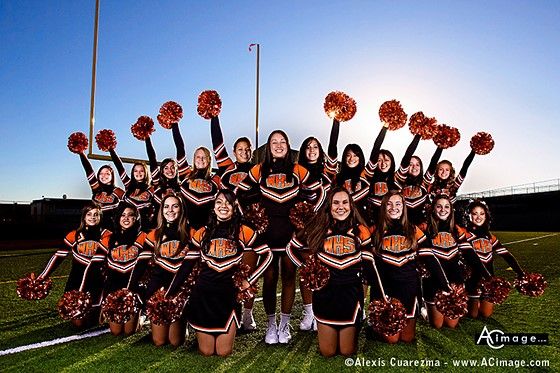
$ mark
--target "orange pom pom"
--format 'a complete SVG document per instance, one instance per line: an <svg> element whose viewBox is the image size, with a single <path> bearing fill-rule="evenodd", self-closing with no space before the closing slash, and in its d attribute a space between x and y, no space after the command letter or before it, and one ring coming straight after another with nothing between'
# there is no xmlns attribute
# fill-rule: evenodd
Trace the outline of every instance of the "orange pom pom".
<svg viewBox="0 0 560 373"><path fill-rule="evenodd" d="M117 143L115 134L112 130L108 129L104 129L99 131L95 137L96 142L98 147L101 151L106 151L115 150Z"/></svg>
<svg viewBox="0 0 560 373"><path fill-rule="evenodd" d="M425 140L433 138L437 131L437 122L435 118L427 118L421 111L412 115L409 120L409 127L412 134L416 135L420 135L423 140Z"/></svg>
<svg viewBox="0 0 560 373"><path fill-rule="evenodd" d="M198 98L198 103L197 110L198 114L205 119L210 119L219 115L222 107L222 102L217 91L213 90L207 90L202 92L201 92Z"/></svg>
<svg viewBox="0 0 560 373"><path fill-rule="evenodd" d="M80 132L75 132L70 135L68 139L68 143L67 146L70 151L77 154L84 152L87 149L88 145L88 139L86 135L84 133Z"/></svg>
<svg viewBox="0 0 560 373"><path fill-rule="evenodd" d="M139 140L144 141L149 138L151 134L155 131L154 122L152 118L148 116L140 116L137 120L131 127L131 131L134 137Z"/></svg>
<svg viewBox="0 0 560 373"><path fill-rule="evenodd" d="M355 100L346 94L342 92L337 91L333 91L328 94L325 99L324 105L324 109L327 115L331 118L333 118L340 122L348 121L353 118L356 112L357 108Z"/></svg>
<svg viewBox="0 0 560 373"><path fill-rule="evenodd" d="M451 127L444 124L439 124L437 132L433 138L434 143L439 147L443 149L450 148L454 146L459 142L460 138L460 134L457 128Z"/></svg>
<svg viewBox="0 0 560 373"><path fill-rule="evenodd" d="M385 102L380 106L379 113L380 120L387 125L389 130L396 130L402 128L406 124L408 116L404 111L399 101L395 100L391 100Z"/></svg>
<svg viewBox="0 0 560 373"><path fill-rule="evenodd" d="M472 149L476 154L480 155L484 155L490 153L495 145L494 141L489 133L483 132L479 132L473 136L470 141L470 145Z"/></svg>
<svg viewBox="0 0 560 373"><path fill-rule="evenodd" d="M173 123L178 123L182 119L183 115L183 110L181 106L177 103L173 101L168 101L163 104L160 109L157 119L161 126L167 129L171 128Z"/></svg>

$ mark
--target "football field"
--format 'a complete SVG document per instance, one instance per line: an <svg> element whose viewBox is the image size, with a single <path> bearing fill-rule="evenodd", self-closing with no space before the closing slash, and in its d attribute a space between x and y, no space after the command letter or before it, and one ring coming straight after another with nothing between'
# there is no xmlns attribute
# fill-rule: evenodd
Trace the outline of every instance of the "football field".
<svg viewBox="0 0 560 373"><path fill-rule="evenodd" d="M495 314L488 320L463 319L456 330L435 330L422 320L418 321L416 342L409 344L390 345L366 339L363 330L360 335L357 356L351 359L340 357L325 359L318 352L316 333L298 331L301 309L301 297L297 294L292 320L292 342L288 345L268 346L264 344L265 317L261 302L255 303L255 315L259 329L252 334L237 335L233 355L227 358L203 357L198 354L194 334L190 335L184 347L176 349L169 347L158 348L152 345L148 328L130 337L114 337L108 333L58 344L17 352L16 348L60 339L79 334L70 324L59 317L56 311L56 304L62 293L71 262L69 258L53 275L54 286L49 297L40 301L25 301L18 298L15 291L16 280L27 273L41 271L54 249L28 250L0 250L0 372L55 372L78 371L96 372L181 371L206 372L262 372L285 371L302 372L433 371L499 371L508 372L519 366L516 371L560 371L560 345L559 341L560 319L560 234L537 232L494 232L515 256L525 271L542 273L550 285L540 298L528 298L513 290L504 304L495 307ZM493 349L486 345L475 345L475 338L485 327L489 330L500 330L506 333L547 333L550 340L548 346L505 346L499 349ZM494 260L497 274L513 281L514 274L500 257Z"/></svg>

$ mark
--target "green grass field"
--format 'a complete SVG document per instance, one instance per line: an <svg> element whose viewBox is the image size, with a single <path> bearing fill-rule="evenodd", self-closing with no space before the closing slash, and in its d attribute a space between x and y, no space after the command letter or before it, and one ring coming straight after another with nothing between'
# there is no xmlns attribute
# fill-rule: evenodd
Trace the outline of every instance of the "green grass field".
<svg viewBox="0 0 560 373"><path fill-rule="evenodd" d="M560 311L559 275L560 261L560 235L538 238L548 233L501 232L496 235L505 243L531 239L526 241L507 245L526 271L543 273L549 283L547 291L540 298L528 298L513 291L504 304L496 307L494 315L488 321L463 319L456 330L434 330L422 321L418 321L416 342L409 344L388 345L380 342L367 340L361 332L357 358L370 359L369 366L367 361L361 360L362 365L346 367L344 357L325 359L319 355L315 333L297 331L301 309L301 298L297 295L293 315L293 340L289 346L266 346L263 341L265 318L261 303L255 304L255 315L260 329L252 334L237 336L233 355L227 358L198 356L194 334L189 337L184 347L173 349L169 347L157 348L151 344L148 329L127 338L118 338L107 334L83 340L8 355L0 356L0 372L81 371L118 372L123 371L186 371L209 372L220 371L252 372L293 371L302 372L377 371L389 369L396 371L472 371L476 369L454 366L454 359L466 359L489 365L475 370L512 371L512 367L498 366L523 361L527 364L532 360L546 360L550 366L537 368L522 368L517 371L560 371L560 345L559 341ZM40 270L50 256L52 250L7 251L0 249L0 351L21 346L76 334L69 323L59 319L56 310L56 303L62 292L70 265L69 259L54 274L54 289L47 299L35 302L23 301L15 294L15 281L26 273ZM486 326L489 330L499 329L505 332L549 333L549 346L507 346L498 350L475 345L474 336ZM499 258L494 261L498 274L513 280L513 272L507 270L505 262ZM394 366L418 362L440 367L412 367ZM375 363L385 367L371 366Z"/></svg>

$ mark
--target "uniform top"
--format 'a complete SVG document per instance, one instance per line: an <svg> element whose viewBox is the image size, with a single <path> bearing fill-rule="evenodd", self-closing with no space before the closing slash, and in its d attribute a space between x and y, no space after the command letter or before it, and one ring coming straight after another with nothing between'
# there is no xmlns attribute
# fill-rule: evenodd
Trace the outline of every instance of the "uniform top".
<svg viewBox="0 0 560 373"><path fill-rule="evenodd" d="M164 233L159 246L157 246L156 233L156 229L153 229L146 237L144 243L144 250L151 252L156 266L168 272L175 273L179 268L188 251L187 243L180 241L176 231L169 229Z"/></svg>
<svg viewBox="0 0 560 373"><path fill-rule="evenodd" d="M150 253L143 252L143 247L146 236L145 232L139 232L135 237L116 239L115 234L114 233L109 241L109 247L107 257L107 264L109 269L122 273L130 273L133 269L141 255L151 257Z"/></svg>

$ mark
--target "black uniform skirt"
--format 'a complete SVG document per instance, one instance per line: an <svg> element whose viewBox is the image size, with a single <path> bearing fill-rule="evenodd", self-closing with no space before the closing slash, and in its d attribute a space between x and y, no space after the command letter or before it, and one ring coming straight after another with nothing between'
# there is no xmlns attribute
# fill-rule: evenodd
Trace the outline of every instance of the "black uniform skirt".
<svg viewBox="0 0 560 373"><path fill-rule="evenodd" d="M356 282L341 284L337 284L331 281L323 288L313 292L312 304L314 315L318 322L335 327L360 326L362 319L362 312L364 305L364 299L363 286L361 282Z"/></svg>
<svg viewBox="0 0 560 373"><path fill-rule="evenodd" d="M87 277L82 290L89 293L91 297L93 307L99 306L101 304L103 291L104 279L101 268L96 268L91 270L87 273ZM65 288L65 292L76 290L80 290L87 266L77 262L73 261L69 276Z"/></svg>
<svg viewBox="0 0 560 373"><path fill-rule="evenodd" d="M464 282L463 270L459 263L458 257L449 261L445 261L440 258L439 260L441 264L443 270L447 279L450 284L463 284ZM428 303L433 303L435 295L441 288L438 283L432 275L430 277L422 279L422 293L424 300Z"/></svg>
<svg viewBox="0 0 560 373"><path fill-rule="evenodd" d="M199 280L195 285L190 296L185 315L188 322L195 330L206 333L213 334L223 334L227 332L233 321L238 329L240 327L241 313L241 306L236 300L237 290L232 281L228 282L212 283Z"/></svg>
<svg viewBox="0 0 560 373"><path fill-rule="evenodd" d="M174 273L166 271L158 267L155 267L149 280L147 286L146 291L143 298L144 307L146 306L147 302L153 294L157 291L162 288L167 290L172 281L174 277Z"/></svg>
<svg viewBox="0 0 560 373"><path fill-rule="evenodd" d="M108 269L107 278L104 290L104 295L105 297L110 294L114 292L123 288L127 288L131 274L132 273L124 273L114 270Z"/></svg>

